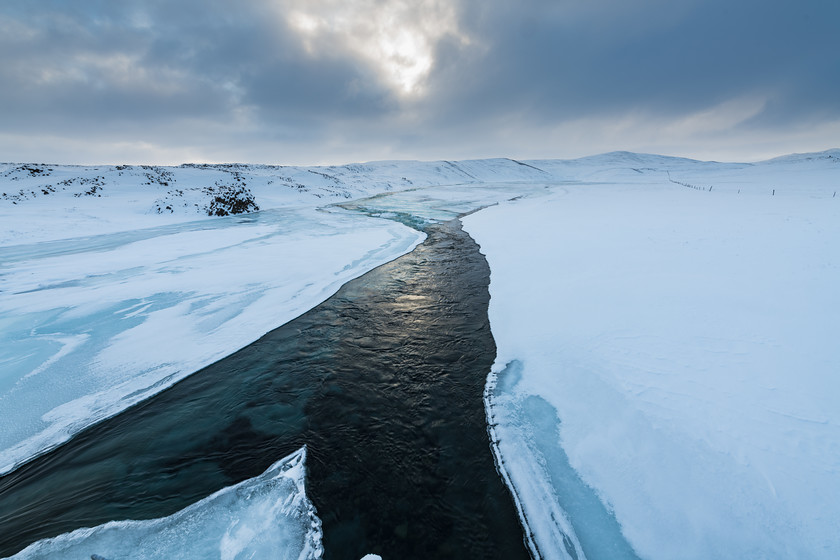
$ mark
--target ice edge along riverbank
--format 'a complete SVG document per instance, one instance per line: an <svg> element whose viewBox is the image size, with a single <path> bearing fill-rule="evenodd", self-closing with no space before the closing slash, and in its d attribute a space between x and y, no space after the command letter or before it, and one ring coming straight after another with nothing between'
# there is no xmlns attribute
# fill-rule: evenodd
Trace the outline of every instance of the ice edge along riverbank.
<svg viewBox="0 0 840 560"><path fill-rule="evenodd" d="M500 373L492 369L487 378L484 393L484 403L489 441L497 471L511 494L521 523L525 542L533 558L542 559L558 558L576 560L585 560L585 556L567 515L559 506L553 489L547 482L547 478L542 462L519 463L520 467L524 466L531 469L531 476L520 476L519 480L528 480L529 488L518 487L513 483L511 471L512 465L505 461L501 448L501 436L499 432L497 416L503 414L497 406L497 391ZM532 496L544 496L548 499L541 500L541 504L549 514L548 522L543 522L539 528L535 527L535 522L526 510L526 503L521 495L526 492ZM514 436L507 433L505 438Z"/></svg>
<svg viewBox="0 0 840 560"><path fill-rule="evenodd" d="M13 556L9 560L39 560L98 557L107 559L138 558L149 560L220 558L224 560L247 556L283 560L304 560L320 558L323 554L321 522L305 491L306 467L306 446L274 463L262 475L222 489L168 517L139 521L113 521L96 527L79 529L56 537L37 541Z"/></svg>
<svg viewBox="0 0 840 560"><path fill-rule="evenodd" d="M252 214L247 218L218 218L197 230L195 223L188 222L154 231L153 237L145 230L80 239L80 246L58 253L37 253L38 244L32 245L33 256L16 254L0 278L0 310L4 317L0 363L4 363L2 401L0 476L59 445L83 429L128 408L253 341L280 324L288 322L334 294L345 282L413 250L426 235L396 222L338 211L326 212L310 209L285 209ZM17 249L0 247L0 257ZM17 397L38 394L38 399Z"/></svg>

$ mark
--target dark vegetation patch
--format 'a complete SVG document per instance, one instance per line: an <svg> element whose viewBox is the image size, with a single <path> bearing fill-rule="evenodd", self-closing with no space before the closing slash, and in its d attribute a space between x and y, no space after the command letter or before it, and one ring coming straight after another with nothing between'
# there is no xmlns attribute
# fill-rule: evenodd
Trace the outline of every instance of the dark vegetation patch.
<svg viewBox="0 0 840 560"><path fill-rule="evenodd" d="M247 187L245 182L240 173L233 171L232 174L234 181L232 184L221 184L217 180L214 187L206 187L203 192L213 197L206 208L207 214L211 216L224 216L258 211L259 207L256 203L253 194Z"/></svg>
<svg viewBox="0 0 840 560"><path fill-rule="evenodd" d="M6 171L2 176L13 181L19 180L26 177L49 177L53 170L52 168L43 164L22 164Z"/></svg>
<svg viewBox="0 0 840 560"><path fill-rule="evenodd" d="M158 166L148 166L144 165L139 167L143 170L143 174L146 179L145 185L158 185L166 187L170 186L170 184L175 182L174 174L170 171Z"/></svg>

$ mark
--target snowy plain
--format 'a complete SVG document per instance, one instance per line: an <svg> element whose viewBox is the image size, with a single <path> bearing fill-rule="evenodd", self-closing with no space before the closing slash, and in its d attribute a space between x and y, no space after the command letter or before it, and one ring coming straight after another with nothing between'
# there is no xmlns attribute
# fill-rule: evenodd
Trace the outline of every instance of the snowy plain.
<svg viewBox="0 0 840 560"><path fill-rule="evenodd" d="M568 547L589 558L837 558L840 554L840 366L840 201L834 193L840 184L840 161L835 151L822 157L790 157L750 167L676 162L665 176L653 157L639 173L635 155L604 156L589 176L593 184L563 187L548 198L504 203L464 218L465 229L477 240L491 267L490 321L499 350L487 394L490 421L506 469L535 537L535 546L545 558L568 558ZM559 506L567 514L554 522L546 514Z"/></svg>
<svg viewBox="0 0 840 560"><path fill-rule="evenodd" d="M491 327L499 349L485 402L500 469L533 536L531 546L546 558L838 557L840 481L840 352L835 338L840 329L840 198L840 150L748 164L724 164L620 152L576 160L436 162L385 162L324 168L260 166L95 167L0 164L0 473L7 472L93 423L155 393L313 307L348 280L413 248L424 235L397 222L446 219L487 206L462 220L491 264ZM230 186L245 191L263 211L245 216L206 217L212 200Z"/></svg>

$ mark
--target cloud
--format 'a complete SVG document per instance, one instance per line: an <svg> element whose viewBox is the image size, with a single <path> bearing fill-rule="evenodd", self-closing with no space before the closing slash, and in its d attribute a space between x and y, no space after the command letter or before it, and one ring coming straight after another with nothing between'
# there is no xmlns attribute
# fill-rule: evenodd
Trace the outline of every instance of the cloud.
<svg viewBox="0 0 840 560"><path fill-rule="evenodd" d="M436 43L445 37L452 37L467 45L470 40L460 32L453 3L443 0L394 0L387 2L372 0L317 0L313 1L287 0L278 4L283 18L302 40L307 54L316 58L336 49L352 52L360 59L371 66L382 81L399 95L421 95L424 81L434 67L434 50Z"/></svg>
<svg viewBox="0 0 840 560"><path fill-rule="evenodd" d="M465 10L465 30L489 47L482 57L441 77L450 83L455 73L468 77L458 89L439 87L444 96L453 96L452 106L468 106L466 99L473 98L472 110L493 113L513 104L528 108L536 119L562 118L643 110L672 115L695 111L748 95L772 98L767 108L779 107L776 117L840 114L840 96L830 94L840 90L840 66L830 54L840 45L835 25L840 15L840 3L817 0L803 3L711 0L676 2L652 0L633 2L598 0L592 2L525 0L514 5L473 1ZM802 102L820 99L819 106Z"/></svg>
<svg viewBox="0 0 840 560"><path fill-rule="evenodd" d="M276 163L286 158L341 161L387 157L475 157L498 155L568 155L586 146L593 150L679 147L685 155L704 153L722 139L741 138L744 143L772 136L781 150L794 139L804 143L803 129L822 130L820 141L831 141L831 123L840 122L840 34L836 33L840 4L832 0L772 1L684 0L523 0L517 3L489 0L258 0L108 1L6 0L0 7L0 119L4 124L3 159L47 159L52 152L89 161L98 154L117 153L183 154L202 159L228 160L255 153ZM102 148L110 143L124 147L116 152Z"/></svg>

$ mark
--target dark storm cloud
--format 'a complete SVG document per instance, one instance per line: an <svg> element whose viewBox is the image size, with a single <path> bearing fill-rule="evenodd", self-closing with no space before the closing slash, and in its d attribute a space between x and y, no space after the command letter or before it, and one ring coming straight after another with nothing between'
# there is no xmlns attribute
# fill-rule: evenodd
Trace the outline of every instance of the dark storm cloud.
<svg viewBox="0 0 840 560"><path fill-rule="evenodd" d="M385 91L361 71L345 53L313 60L302 51L300 42L262 2L143 2L13 2L1 8L0 63L0 115L7 123L17 120L29 125L78 120L121 121L181 118L222 119L240 106L251 106L269 115L300 118L309 115L369 112L385 98ZM348 84L370 84L366 89L355 86L350 93Z"/></svg>
<svg viewBox="0 0 840 560"><path fill-rule="evenodd" d="M840 2L828 1L785 2L713 0L675 2L655 0L628 2L604 0L594 2L533 0L511 4L490 4L478 0L466 3L461 20L468 31L489 47L478 57L470 58L470 53L441 53L454 59L434 80L439 103L445 100L454 113L466 108L476 115L523 107L534 119L565 118L639 110L668 115L700 110L742 95L768 96L769 108L758 120L784 121L790 119L840 115L840 58L832 53L840 52Z"/></svg>
<svg viewBox="0 0 840 560"><path fill-rule="evenodd" d="M361 22L390 5L402 6L404 14L421 14L429 7L441 13L454 6L456 30L443 32L429 40L434 61L418 90L408 95L388 80L388 66L364 49L366 37L359 31L322 33L307 40L286 16L294 10L321 10L322 14L343 5L335 0L87 1L7 0L0 7L0 131L13 146L13 134L74 138L97 133L101 142L135 140L148 129L157 143L160 137L210 150L207 130L218 130L212 142L212 154L225 153L223 134L231 136L231 154L249 139L312 152L331 144L336 158L359 157L341 146L371 146L371 156L426 157L430 146L479 146L490 155L512 154L517 134L548 129L576 119L608 119L630 114L667 121L702 112L733 100L750 99L759 109L732 124L746 129L785 131L785 127L840 120L840 3L835 0L773 1L743 0L522 0L518 2L416 0L348 0ZM414 15L377 31L388 34L416 24ZM486 131L500 123L511 130L493 145Z"/></svg>
<svg viewBox="0 0 840 560"><path fill-rule="evenodd" d="M2 22L6 32L0 40L3 55L0 61L0 76L5 84L0 95L5 119L27 118L30 124L38 121L86 119L146 119L153 116L198 115L209 110L219 110L224 104L224 99L205 77L179 62L177 49L171 49L162 56L155 56L154 47L163 39L158 28L145 29L132 23L126 6L119 3L85 4L86 10L71 2L30 8L30 13L20 9Z"/></svg>

